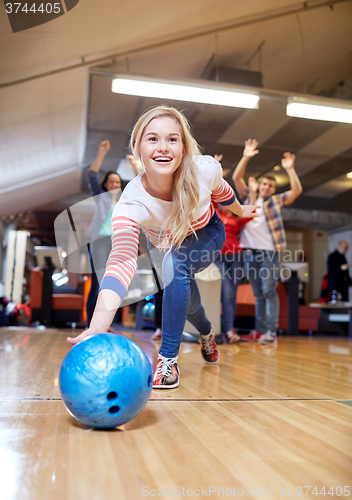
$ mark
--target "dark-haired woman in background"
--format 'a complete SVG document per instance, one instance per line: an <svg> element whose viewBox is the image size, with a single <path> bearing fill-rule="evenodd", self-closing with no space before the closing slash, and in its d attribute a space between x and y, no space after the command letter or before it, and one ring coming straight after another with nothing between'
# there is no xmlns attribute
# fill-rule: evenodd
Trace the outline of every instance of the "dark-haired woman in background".
<svg viewBox="0 0 352 500"><path fill-rule="evenodd" d="M89 233L92 238L90 245L90 261L92 270L91 275L91 287L87 302L87 316L88 328L90 323L96 303L101 280L104 274L106 265L111 248L111 243L112 229L111 218L114 207L120 197L122 190L122 181L119 175L115 172L111 171L107 172L102 182L100 184L98 176L103 160L110 149L110 142L106 140L100 143L98 154L91 167L88 173L88 184L91 195L95 197L95 214L89 229Z"/></svg>

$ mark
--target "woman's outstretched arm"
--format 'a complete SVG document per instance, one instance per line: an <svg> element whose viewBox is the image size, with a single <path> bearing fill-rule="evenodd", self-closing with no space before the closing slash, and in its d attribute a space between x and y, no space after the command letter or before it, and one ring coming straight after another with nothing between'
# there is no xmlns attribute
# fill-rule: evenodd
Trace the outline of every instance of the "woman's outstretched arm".
<svg viewBox="0 0 352 500"><path fill-rule="evenodd" d="M231 205L227 205L226 208L236 215L241 216L239 217L250 218L256 217L259 215L257 214L256 213L256 209L261 207L258 205L242 205L238 202L237 198Z"/></svg>
<svg viewBox="0 0 352 500"><path fill-rule="evenodd" d="M99 292L95 309L89 328L76 337L74 338L68 337L67 340L71 345L74 345L81 341L86 337L100 333L104 333L108 331L112 323L117 310L121 303L121 299L119 295L113 291L108 289L104 289Z"/></svg>

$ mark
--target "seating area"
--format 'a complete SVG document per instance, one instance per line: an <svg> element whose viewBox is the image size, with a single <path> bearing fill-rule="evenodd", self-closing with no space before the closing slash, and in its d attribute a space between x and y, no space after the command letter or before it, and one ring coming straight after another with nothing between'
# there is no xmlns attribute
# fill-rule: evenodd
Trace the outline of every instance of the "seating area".
<svg viewBox="0 0 352 500"><path fill-rule="evenodd" d="M51 317L51 324L57 326L61 326L65 323L78 323L82 320L84 305L84 295L75 293L67 287L62 289L62 293L52 293L52 291L43 290L43 271L39 267L32 269L31 276L30 302L32 311L32 322L38 321L44 324L48 317ZM252 291L251 285L249 283L240 285L237 290L237 309L236 313L235 326L243 330L247 330L254 328L255 306L255 297ZM299 317L298 328L300 332L317 332L319 329L320 310L299 304ZM284 284L278 281L277 288L280 302L279 323L279 331L285 332L288 328L288 297ZM49 307L47 305L43 307L43 296L46 296L51 293L52 299Z"/></svg>
<svg viewBox="0 0 352 500"><path fill-rule="evenodd" d="M31 276L30 301L32 312L32 322L39 321L42 325L47 323L50 325L61 326L65 323L77 323L81 321L84 304L84 298L82 294L73 293L74 290L63 289L63 293L52 293L52 286L49 290L43 287L43 281L44 273L39 267L32 269ZM47 298L51 296L51 301Z"/></svg>
<svg viewBox="0 0 352 500"><path fill-rule="evenodd" d="M237 293L237 307L235 325L240 328L254 328L255 306L255 298L250 284L244 284L238 286ZM320 310L303 305L299 305L299 317L298 328L300 332L317 332L319 329ZM279 330L286 331L288 327L288 297L285 287L282 282L278 281L277 285L277 289L280 302L279 323Z"/></svg>

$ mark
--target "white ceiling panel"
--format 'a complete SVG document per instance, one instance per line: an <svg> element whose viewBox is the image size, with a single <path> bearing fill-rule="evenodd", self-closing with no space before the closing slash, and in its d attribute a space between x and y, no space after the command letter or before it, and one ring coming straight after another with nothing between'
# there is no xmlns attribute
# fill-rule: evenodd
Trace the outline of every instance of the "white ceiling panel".
<svg viewBox="0 0 352 500"><path fill-rule="evenodd" d="M36 178L40 179L44 176L55 174L81 164L85 146L86 111L87 103L87 75L88 69L83 68L25 83L0 89L1 108L0 121L1 140L0 147L0 193L24 183L31 182Z"/></svg>
<svg viewBox="0 0 352 500"><path fill-rule="evenodd" d="M27 211L61 198L67 197L80 191L81 179L81 170L75 170L64 175L59 174L49 179L38 182L35 181L30 185L23 186L1 194L0 199L0 216L6 216L22 212Z"/></svg>
<svg viewBox="0 0 352 500"><path fill-rule="evenodd" d="M91 79L90 100L89 128L98 130L103 129L109 131L128 131L133 124L133 118L135 115L139 100L139 98L134 96L122 96L111 91L112 77L108 76L92 75Z"/></svg>
<svg viewBox="0 0 352 500"><path fill-rule="evenodd" d="M266 97L261 97L259 105L259 109L251 110L246 110L225 133L218 142L222 144L239 145L243 145L248 138L255 138L261 145L265 142L287 122L290 118L286 116L286 100L282 99Z"/></svg>
<svg viewBox="0 0 352 500"><path fill-rule="evenodd" d="M348 98L347 89L338 83L348 79L352 26L352 0L327 3L320 0L310 0L304 4L297 0L255 0L248 2L221 0L179 0L176 7L164 2L155 9L141 0L102 0L84 0L63 16L43 25L13 34L5 12L5 5L0 3L0 191L9 201L7 193L32 191L37 195L36 186L57 175L66 176L82 163L85 149L89 159L94 157L100 138L112 137L113 145L102 169L112 166L124 155L131 123L140 111L141 103L137 98L112 96L109 89L110 81L92 81L92 93L97 98L90 103L90 117L87 121L87 96L90 90L88 77L89 65L114 65L118 71L164 78L207 78L206 67L208 62L231 68L261 71L265 88L295 93L308 89L308 93L334 95L334 87L342 91L339 97ZM247 137L256 137L263 146L260 157L267 158L268 167L275 163L274 154L281 150L290 131L284 129L289 123L285 114L285 103L263 97L259 110L234 112L233 116L210 109L197 114L190 111L190 120L208 148L215 151L219 139L228 157L236 156ZM300 143L296 139L297 169L300 175L352 148L350 129L342 125L336 127L300 150L301 146L321 133L317 131ZM23 201L27 199L30 207L38 201L29 197L18 197L19 210L25 210ZM6 87L1 85L36 75L37 79ZM66 71L68 66L82 64L81 69ZM259 169L257 157L251 164L255 170ZM259 56L255 50L265 41ZM86 145L86 128L89 132L89 143ZM54 72L49 76L40 76L44 72ZM304 62L302 54L302 39L304 43ZM114 58L101 59L114 53ZM272 144L264 145L271 138Z"/></svg>
<svg viewBox="0 0 352 500"><path fill-rule="evenodd" d="M0 31L0 44L3 48L0 58L0 74L18 76L23 72L30 72L33 67L47 68L61 62L73 61L82 56L88 57L115 51L117 52L157 42L162 46L167 39L184 37L195 33L218 28L221 33L221 27L235 23L246 27L223 32L235 34L236 46L220 45L220 55L224 57L235 51L240 52L236 57L240 66L244 65L246 60L265 37L268 44L273 42L277 36L281 43L273 57L266 53L267 63L276 66L279 53L286 54L287 50L296 45L299 38L298 24L294 16L281 17L261 23L250 24L248 30L245 25L252 20L283 13L296 8L303 9L302 2L290 0L254 0L247 2L220 0L178 0L176 10L172 4L162 3L157 7L157 14L148 2L140 0L105 0L101 3L94 0L87 0L80 2L68 13L46 24L12 35L10 25L5 12L5 7L1 2ZM308 33L315 18L319 15L319 27L326 22L337 24L342 37L348 30L348 16L352 11L350 2L335 6L335 13L331 13L328 8L303 12L304 28ZM287 80L291 77L278 66L275 73L281 73ZM319 41L328 47L330 41L321 35ZM318 57L326 58L327 50L322 50ZM155 71L160 61L150 61ZM343 55L335 52L335 60ZM214 33L207 38L212 39L214 48ZM194 60L198 59L199 54L194 54Z"/></svg>
<svg viewBox="0 0 352 500"><path fill-rule="evenodd" d="M297 173L301 175L305 174L322 164L346 151L352 147L352 124L338 124L327 131L298 151L296 155L296 161Z"/></svg>
<svg viewBox="0 0 352 500"><path fill-rule="evenodd" d="M317 187L306 192L307 196L322 198L333 198L338 195L344 192L348 191L352 189L352 179L348 179L345 175L338 177L323 184L322 184Z"/></svg>

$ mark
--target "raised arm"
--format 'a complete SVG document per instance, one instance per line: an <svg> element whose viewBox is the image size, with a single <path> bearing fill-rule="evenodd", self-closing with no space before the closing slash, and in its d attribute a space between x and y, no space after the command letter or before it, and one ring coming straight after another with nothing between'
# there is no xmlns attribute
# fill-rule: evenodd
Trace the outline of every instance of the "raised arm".
<svg viewBox="0 0 352 500"><path fill-rule="evenodd" d="M302 193L303 189L294 167L295 155L288 152L285 152L283 157L281 161L283 167L286 171L288 175L291 189L287 191L286 199L285 203L289 205L293 203L298 196Z"/></svg>
<svg viewBox="0 0 352 500"><path fill-rule="evenodd" d="M248 181L249 195L249 203L253 205L257 204L256 203L258 191L259 184L254 177L249 177Z"/></svg>
<svg viewBox="0 0 352 500"><path fill-rule="evenodd" d="M248 163L250 159L260 152L256 149L259 143L254 139L248 139L245 143L245 147L243 152L243 156L237 165L233 174L232 179L235 185L236 189L238 193L241 198L245 198L247 195L247 185L244 179L245 170Z"/></svg>
<svg viewBox="0 0 352 500"><path fill-rule="evenodd" d="M102 163L106 155L110 149L110 144L109 140L105 140L100 143L99 148L98 154L91 166L90 169L91 170L95 172L99 172Z"/></svg>
<svg viewBox="0 0 352 500"><path fill-rule="evenodd" d="M139 160L133 155L126 155L126 157L132 167L133 171L135 176L138 176L143 170L143 166L140 160Z"/></svg>

